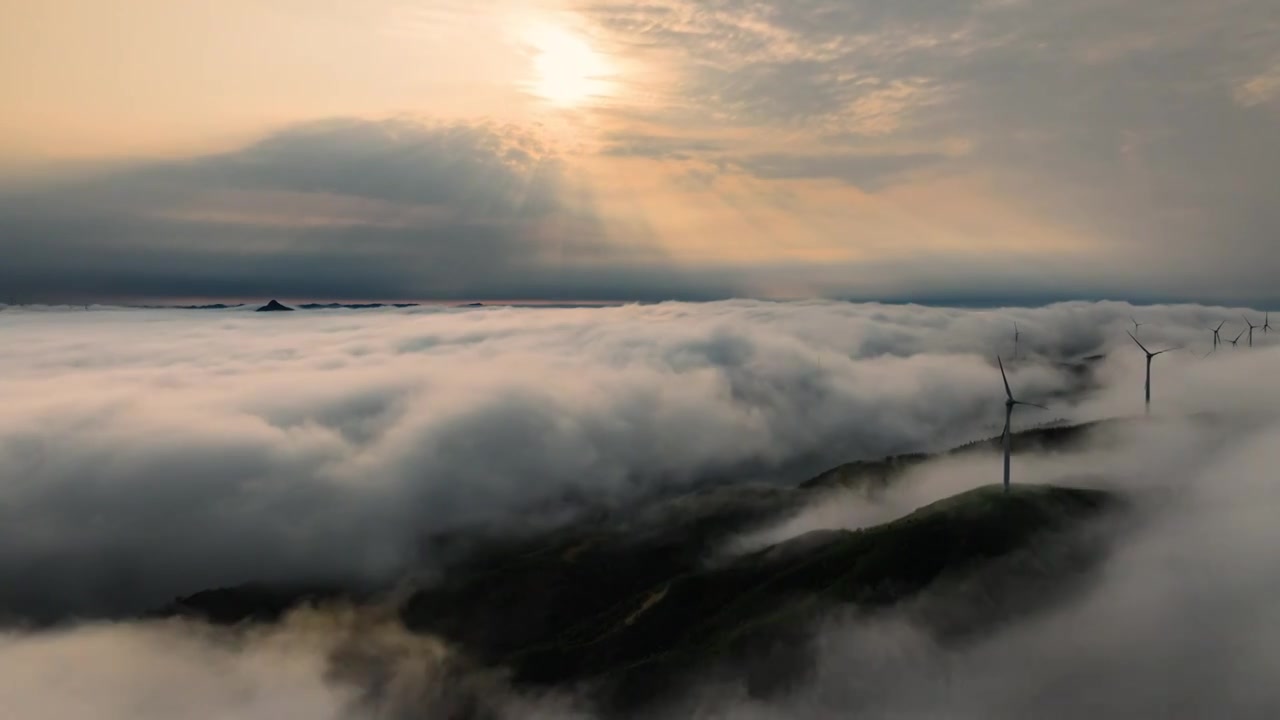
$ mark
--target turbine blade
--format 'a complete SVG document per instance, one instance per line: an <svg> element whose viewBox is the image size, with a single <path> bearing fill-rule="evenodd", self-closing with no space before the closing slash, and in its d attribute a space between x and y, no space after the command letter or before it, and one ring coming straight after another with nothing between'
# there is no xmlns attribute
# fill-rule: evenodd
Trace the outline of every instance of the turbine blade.
<svg viewBox="0 0 1280 720"><path fill-rule="evenodd" d="M1126 332L1141 349L1146 353L1150 354L1148 350L1145 347L1133 334L1126 331Z"/></svg>
<svg viewBox="0 0 1280 720"><path fill-rule="evenodd" d="M1016 405L1025 405L1045 410L1047 410L1050 408L1038 404L1015 400L1014 403Z"/></svg>
<svg viewBox="0 0 1280 720"><path fill-rule="evenodd" d="M1001 358L998 355L997 358L1007 396L1010 400L1013 398Z"/></svg>
<svg viewBox="0 0 1280 720"><path fill-rule="evenodd" d="M1222 320L1219 325L1215 331L1216 332L1220 331L1220 330L1225 324L1225 320Z"/></svg>

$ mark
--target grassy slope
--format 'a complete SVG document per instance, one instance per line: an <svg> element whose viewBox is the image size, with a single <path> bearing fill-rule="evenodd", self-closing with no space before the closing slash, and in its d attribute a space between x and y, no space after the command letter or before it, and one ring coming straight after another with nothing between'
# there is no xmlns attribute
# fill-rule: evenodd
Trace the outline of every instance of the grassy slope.
<svg viewBox="0 0 1280 720"><path fill-rule="evenodd" d="M635 511L628 522L589 523L489 548L447 572L445 584L417 590L399 609L407 628L447 638L482 663L510 667L519 683L548 684L596 680L634 698L654 695L690 669L706 667L721 659L760 656L762 648L798 646L807 636L808 624L836 606L868 613L978 583L978 597L991 597L980 578L992 567L1022 567L998 591L1003 596L1010 583L1035 590L1029 608L1056 594L1055 584L1097 557L1096 547L1079 550L1069 531L1117 504L1101 492L1040 486L1016 486L1007 497L995 486L976 489L922 508L894 522L865 530L815 532L710 569L703 562L708 552L733 534L776 520L831 486L884 487L904 470L930 456L903 456L841 466L795 488L737 487L692 494ZM182 611L222 622L271 619L298 600L251 586L199 594L180 604ZM956 635L977 631L1011 611L942 603L936 624L940 631ZM1061 449L1080 441L1092 426L1040 429L1017 434L1017 448ZM985 451L990 440L952 452ZM1030 554L1034 562L1011 565L1010 559Z"/></svg>
<svg viewBox="0 0 1280 720"><path fill-rule="evenodd" d="M875 492L885 488L905 472L926 462L944 457L984 452L997 452L1001 450L1002 438L998 436L962 445L939 455L920 453L891 456L880 460L857 461L837 466L803 483L800 487L809 489L843 487ZM1078 448L1090 439L1131 421L1123 419L1112 419L1079 424L1039 427L1016 432L1013 436L1013 453L1066 451Z"/></svg>
<svg viewBox="0 0 1280 720"><path fill-rule="evenodd" d="M769 639L837 604L870 611L907 601L935 583L958 580L986 561L1020 551L1114 505L1112 498L1101 492L1039 486L1018 486L1007 497L995 486L976 489L920 509L892 523L864 530L821 533L817 538L801 538L746 556L728 567L687 573L664 581L568 628L554 640L505 658L521 681L554 683L606 676L620 677L642 671L664 676L704 663L709 655L731 655L748 649L752 642ZM788 552L792 544L801 546L798 552Z"/></svg>

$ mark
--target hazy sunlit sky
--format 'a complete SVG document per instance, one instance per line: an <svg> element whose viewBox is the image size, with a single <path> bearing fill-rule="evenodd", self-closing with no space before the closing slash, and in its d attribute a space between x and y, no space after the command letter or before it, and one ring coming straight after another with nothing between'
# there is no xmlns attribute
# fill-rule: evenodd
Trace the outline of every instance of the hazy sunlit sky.
<svg viewBox="0 0 1280 720"><path fill-rule="evenodd" d="M7 0L0 16L0 301L263 297L617 299L821 296L967 302L1029 302L1068 297L1166 298L1264 303L1280 300L1280 6L1270 0L657 0L633 4L603 0L225 0L215 3L186 0Z"/></svg>

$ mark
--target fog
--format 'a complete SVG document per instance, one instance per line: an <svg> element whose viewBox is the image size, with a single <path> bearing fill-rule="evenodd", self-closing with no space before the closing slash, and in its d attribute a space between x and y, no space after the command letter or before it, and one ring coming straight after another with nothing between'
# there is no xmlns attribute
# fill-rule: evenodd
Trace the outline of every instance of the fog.
<svg viewBox="0 0 1280 720"><path fill-rule="evenodd" d="M1113 450L1019 459L1017 476L1029 482L1082 480L1073 484L1126 489L1136 501L1137 514L1118 535L1114 552L1084 596L1047 614L1013 624L965 649L942 648L905 618L890 618L871 623L833 620L819 633L819 673L808 686L783 702L751 702L735 687L708 687L699 699L700 717L781 718L985 718L1274 717L1280 706L1280 692L1272 680L1280 669L1280 611L1274 606L1280 583L1272 549L1280 539L1275 517L1280 510L1280 487L1274 470L1280 463L1280 424L1269 422L1222 431L1182 422L1143 428ZM969 486L975 470L995 470L992 463L929 466L912 478L904 494L913 499ZM873 510L841 516L828 507L824 522L817 509L810 513L811 527L877 522ZM895 493L888 502L912 507Z"/></svg>
<svg viewBox="0 0 1280 720"><path fill-rule="evenodd" d="M410 635L376 609L331 608L297 611L276 626L229 630L177 620L89 625L56 631L0 634L0 705L9 717L54 720L158 720L176 718L203 720L302 718L309 720L375 720L454 716L478 706L506 717L561 718L574 706L572 697L521 696L506 688L498 675L466 667L441 643L431 637Z"/></svg>
<svg viewBox="0 0 1280 720"><path fill-rule="evenodd" d="M162 604L174 595L254 579L384 579L433 562L417 541L426 534L473 525L513 531L560 522L585 502L621 503L643 495L744 478L793 483L840 462L906 451L935 450L998 434L1004 414L995 353L1011 358L1013 320L1024 334L1009 379L1019 397L1048 404L1050 412L1019 407L1014 425L1141 416L1143 356L1124 332L1136 314L1144 344L1187 348L1155 359L1152 420L1106 427L1081 450L1014 457L1014 481L1116 488L1135 500L1136 511L1089 591L1066 607L1003 628L970 647L942 649L904 615L870 622L836 618L820 633L818 674L789 697L760 702L711 678L684 704L658 712L669 717L992 717L1274 716L1280 696L1271 686L1280 658L1274 650L1280 573L1267 556L1279 537L1280 388L1267 378L1280 364L1280 351L1259 331L1253 350L1225 348L1207 359L1210 323L1242 327L1239 309L1076 302L1037 309L970 311L897 306L737 302L565 310L423 308L406 311L320 311L267 317L244 311L9 309L1 312L0 391L0 607L17 617L119 616ZM247 634L178 623L89 622L46 632L11 630L0 646L0 706L51 718L272 717L375 718L445 714L469 682L507 717L588 717L575 697L533 697L506 689L500 677L459 670L440 644L331 610ZM999 478L998 457L977 454L927 462L878 499L837 492L779 524L736 540L730 553L820 528L865 526L890 520L931 501ZM352 636L376 640L377 674L334 675ZM1096 389L1085 391L1051 363L1104 352Z"/></svg>

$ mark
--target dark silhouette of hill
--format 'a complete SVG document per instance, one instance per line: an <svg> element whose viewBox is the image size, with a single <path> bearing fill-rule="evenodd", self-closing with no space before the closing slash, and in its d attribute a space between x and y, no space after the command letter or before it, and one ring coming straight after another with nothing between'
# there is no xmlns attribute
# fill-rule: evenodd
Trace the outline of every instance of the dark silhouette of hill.
<svg viewBox="0 0 1280 720"><path fill-rule="evenodd" d="M302 310L334 309L373 309L389 307L401 308L418 307L419 303L307 303L299 306Z"/></svg>
<svg viewBox="0 0 1280 720"><path fill-rule="evenodd" d="M1001 450L1002 436L995 436L962 445L940 454L915 453L889 456L879 460L864 460L844 464L822 473L802 484L804 488L843 487L873 492L884 489L905 472L926 462L944 457L984 452L995 452ZM1093 438L1106 435L1106 431L1134 421L1130 419L1110 419L1077 424L1054 424L1018 431L1013 434L1015 453L1034 452L1058 452L1078 449Z"/></svg>
<svg viewBox="0 0 1280 720"><path fill-rule="evenodd" d="M1016 484L1007 496L996 486L982 487L929 505L890 523L862 530L812 532L746 555L707 562L738 534L778 522L835 487L884 487L911 465L939 456L907 455L841 466L797 486L722 486L655 501L624 513L589 517L557 530L516 537L440 538L430 556L448 558L438 581L399 593L394 608L408 631L442 636L478 665L508 668L515 683L539 686L576 685L593 688L604 708L627 708L661 698L698 672L736 672L756 694L780 691L803 678L812 655L807 648L816 623L833 613L908 612L943 642L961 642L998 624L1062 601L1104 554L1106 536L1087 529L1124 503L1102 491ZM182 597L154 614L202 618L215 623L272 622L293 607L331 602L379 602L372 593L333 586L276 587L251 584ZM1062 448L1081 441L1095 425L1041 428L1018 433L1018 448ZM956 448L951 454L986 450L993 440Z"/></svg>
<svg viewBox="0 0 1280 720"><path fill-rule="evenodd" d="M921 597L925 590L982 581L982 571L997 561L1009 561L1020 553L1035 553L1037 562L1007 564L1043 585L1042 592L1012 600L998 614L980 603L966 613L945 602L946 613L926 612L923 620L943 637L961 638L1016 613L1049 604L1060 589L1101 556L1101 545L1066 531L1118 504L1112 496L1098 491L1019 485L1008 496L992 485L941 501L886 525L857 531L820 531L750 554L722 567L684 566L681 572L657 555L627 545L586 542L538 557L526 557L491 573L458 579L448 585L419 591L403 606L402 615L408 628L435 633L458 643L483 662L510 668L517 682L551 685L592 681L600 687L608 705L628 706L676 687L681 679L725 660L752 677L750 658L792 646L782 669L803 672L803 642L814 622L837 608L867 612L901 606ZM776 666L754 680L760 691L788 682ZM1037 552L1046 545L1056 545L1054 552Z"/></svg>
<svg viewBox="0 0 1280 720"><path fill-rule="evenodd" d="M307 584L271 585L260 583L247 583L235 587L206 590L187 597L176 598L170 603L150 613L151 617L191 617L217 624L233 624L245 621L260 622L273 622L279 620L288 610L307 604L320 604L337 600L348 601L366 598L366 594L334 584Z"/></svg>
<svg viewBox="0 0 1280 720"><path fill-rule="evenodd" d="M293 311L294 309L286 306L273 299L267 304L257 309L256 312L272 312Z"/></svg>

